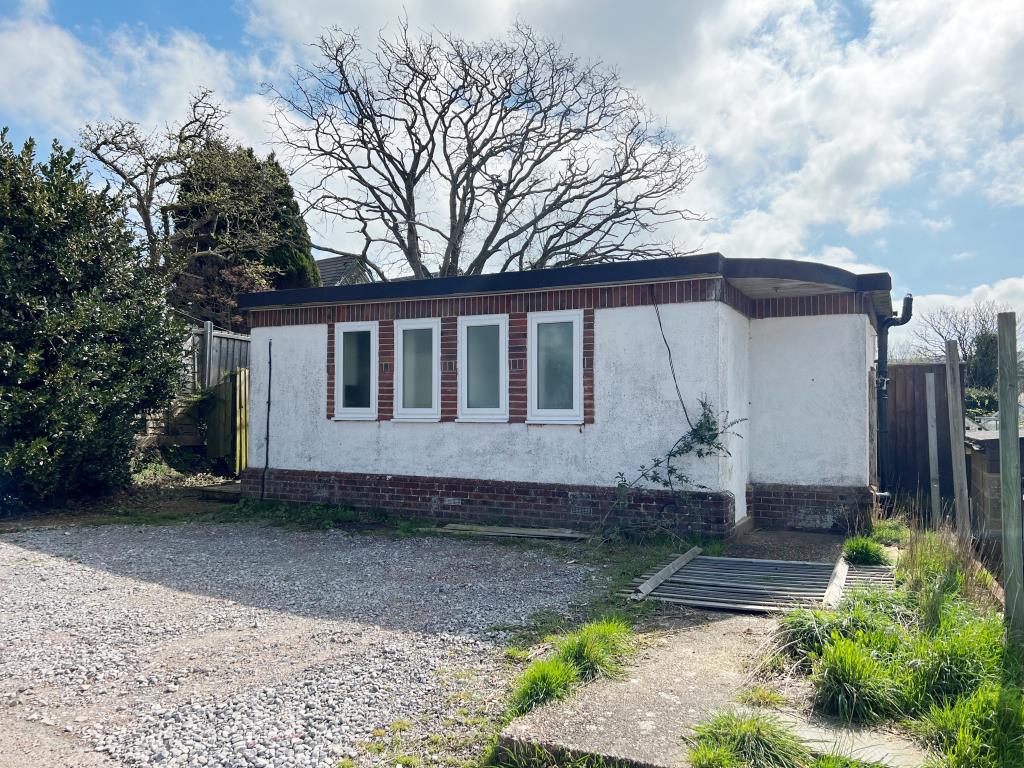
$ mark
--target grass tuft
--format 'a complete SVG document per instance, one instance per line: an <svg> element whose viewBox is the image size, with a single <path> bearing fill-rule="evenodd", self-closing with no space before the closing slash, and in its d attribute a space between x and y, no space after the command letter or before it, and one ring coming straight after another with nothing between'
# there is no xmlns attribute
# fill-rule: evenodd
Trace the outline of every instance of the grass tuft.
<svg viewBox="0 0 1024 768"><path fill-rule="evenodd" d="M855 641L835 635L829 644L824 647L820 657L815 663L812 677L815 687L815 704L822 711L848 721L876 721L900 712L900 702L889 670L873 656L869 649Z"/></svg>
<svg viewBox="0 0 1024 768"><path fill-rule="evenodd" d="M719 745L697 744L689 753L689 761L692 768L743 768L739 758L730 748Z"/></svg>
<svg viewBox="0 0 1024 768"><path fill-rule="evenodd" d="M532 662L521 675L511 698L509 715L515 717L524 714L542 703L564 697L579 683L601 675L610 676L620 673L622 663L631 652L636 638L628 624L618 618L606 618L587 623L574 632L548 638L556 650L554 656Z"/></svg>
<svg viewBox="0 0 1024 768"><path fill-rule="evenodd" d="M521 716L540 704L565 697L580 680L579 672L574 665L557 656L552 658L538 660L532 663L521 675L512 695L510 703L510 713L514 716Z"/></svg>
<svg viewBox="0 0 1024 768"><path fill-rule="evenodd" d="M712 768L737 764L751 768L803 768L811 761L811 753L803 742L776 718L769 715L734 713L723 713L696 728L690 758L692 764L696 750L703 750L697 755L703 759L728 759L727 754L736 758L734 763L707 763Z"/></svg>
<svg viewBox="0 0 1024 768"><path fill-rule="evenodd" d="M904 521L894 518L875 522L870 535L871 539L884 546L906 546L910 539L911 531L909 527Z"/></svg>
<svg viewBox="0 0 1024 768"><path fill-rule="evenodd" d="M761 685L753 685L741 691L737 698L739 702L750 706L767 707L779 707L785 705L787 701L786 697L777 690Z"/></svg>
<svg viewBox="0 0 1024 768"><path fill-rule="evenodd" d="M848 539L844 542L843 553L847 562L854 565L874 566L879 565L889 565L891 561L883 546L871 538L864 536L856 536Z"/></svg>
<svg viewBox="0 0 1024 768"><path fill-rule="evenodd" d="M810 764L809 768L886 768L886 764L870 761L865 761L836 754L818 755Z"/></svg>
<svg viewBox="0 0 1024 768"><path fill-rule="evenodd" d="M633 634L629 626L621 620L612 618L600 620L588 623L578 630L553 640L558 657L575 666L583 679L588 680L600 675L615 676L621 671L621 663L631 650Z"/></svg>
<svg viewBox="0 0 1024 768"><path fill-rule="evenodd" d="M916 733L927 743L943 752L945 757L937 763L943 768L1021 768L1024 764L1024 693L1017 687L1009 684L991 683L983 686L970 695L934 706L912 725Z"/></svg>

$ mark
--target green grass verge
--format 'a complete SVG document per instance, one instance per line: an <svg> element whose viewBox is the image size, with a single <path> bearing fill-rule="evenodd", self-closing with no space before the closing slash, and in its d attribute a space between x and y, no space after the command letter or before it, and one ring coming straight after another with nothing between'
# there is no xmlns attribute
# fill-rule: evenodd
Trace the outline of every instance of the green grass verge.
<svg viewBox="0 0 1024 768"><path fill-rule="evenodd" d="M871 538L864 536L850 537L844 542L843 551L844 558L852 565L874 566L879 565L890 565L891 561L883 546Z"/></svg>
<svg viewBox="0 0 1024 768"><path fill-rule="evenodd" d="M1006 645L1001 614L995 610L984 586L986 574L978 572L972 560L962 555L953 536L947 533L913 533L896 567L896 590L875 589L853 592L834 610L795 610L781 620L778 653L787 654L810 673L815 689L815 704L825 713L853 721L902 724L939 753L934 766L945 768L1024 768L1024 701L1021 651Z"/></svg>

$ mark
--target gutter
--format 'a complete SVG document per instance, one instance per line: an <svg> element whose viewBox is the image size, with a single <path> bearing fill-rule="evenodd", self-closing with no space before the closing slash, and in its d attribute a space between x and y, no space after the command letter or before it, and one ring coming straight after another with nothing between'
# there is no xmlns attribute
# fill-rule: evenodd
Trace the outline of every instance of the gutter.
<svg viewBox="0 0 1024 768"><path fill-rule="evenodd" d="M904 298L900 315L893 314L886 317L878 316L878 363L876 375L877 443L877 457L879 472L879 486L882 494L888 495L890 488L891 453L889 449L888 434L887 388L888 384L888 333L890 328L907 324L912 317L913 295L908 293Z"/></svg>

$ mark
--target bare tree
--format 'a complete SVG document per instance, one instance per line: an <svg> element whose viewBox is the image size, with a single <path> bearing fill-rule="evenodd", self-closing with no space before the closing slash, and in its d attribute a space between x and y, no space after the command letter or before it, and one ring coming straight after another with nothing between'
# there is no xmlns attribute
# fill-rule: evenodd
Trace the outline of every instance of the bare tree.
<svg viewBox="0 0 1024 768"><path fill-rule="evenodd" d="M978 301L970 305L958 306L950 304L942 305L921 312L916 319L914 336L915 340L915 350L918 355L929 358L943 358L945 354L945 345L947 340L956 340L960 351L961 359L968 360L973 354L978 337L985 334L995 334L997 325L997 315L1001 312L1010 310L1008 306L992 301Z"/></svg>
<svg viewBox="0 0 1024 768"><path fill-rule="evenodd" d="M86 125L81 133L80 142L85 152L101 166L104 174L137 216L150 264L153 269L166 269L170 252L169 243L172 227L170 219L180 180L187 164L202 148L222 139L223 123L227 113L213 100L211 91L203 89L192 98L187 117L181 123L168 125L161 131L148 132L135 122L124 119L117 119Z"/></svg>
<svg viewBox="0 0 1024 768"><path fill-rule="evenodd" d="M355 253L317 246L321 250L356 256L377 279L385 280L394 256L418 277L529 269L671 255L679 250L655 237L659 223L702 217L679 205L680 195L705 165L701 154L678 143L610 69L600 63L581 62L527 26L517 23L504 38L475 44L451 35L412 34L403 20L395 37L378 36L376 51L367 55L355 34L332 30L319 39L320 64L300 69L286 88L274 88L281 139L300 168L316 180L306 192L308 207L341 220L362 243Z"/></svg>
<svg viewBox="0 0 1024 768"><path fill-rule="evenodd" d="M991 389L995 386L997 367L997 317L999 313L1013 310L1011 306L991 300L975 302L967 306L943 305L921 312L916 321L912 351L915 356L923 359L940 360L945 358L945 344L947 340L956 340L961 358L967 367L967 386ZM1018 368L1024 373L1024 354L1018 361Z"/></svg>

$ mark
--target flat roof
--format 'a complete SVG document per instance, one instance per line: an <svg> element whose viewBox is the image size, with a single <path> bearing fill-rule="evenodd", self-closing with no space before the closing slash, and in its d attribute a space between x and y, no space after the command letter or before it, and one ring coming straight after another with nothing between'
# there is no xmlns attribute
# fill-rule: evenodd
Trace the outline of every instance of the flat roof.
<svg viewBox="0 0 1024 768"><path fill-rule="evenodd" d="M475 275L271 291L241 294L238 307L248 309L343 303L363 303L396 300L512 292L722 276L751 298L804 295L826 292L870 292L878 314L891 313L891 276L886 272L859 274L822 263L798 260L728 258L715 252L680 257Z"/></svg>

